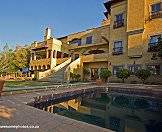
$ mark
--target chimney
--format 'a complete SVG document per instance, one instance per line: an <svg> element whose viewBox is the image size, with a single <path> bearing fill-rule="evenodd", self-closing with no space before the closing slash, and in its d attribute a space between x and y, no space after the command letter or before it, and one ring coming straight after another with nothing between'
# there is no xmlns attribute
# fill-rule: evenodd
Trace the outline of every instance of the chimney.
<svg viewBox="0 0 162 132"><path fill-rule="evenodd" d="M45 33L44 40L47 40L51 38L51 29L50 28L46 28Z"/></svg>

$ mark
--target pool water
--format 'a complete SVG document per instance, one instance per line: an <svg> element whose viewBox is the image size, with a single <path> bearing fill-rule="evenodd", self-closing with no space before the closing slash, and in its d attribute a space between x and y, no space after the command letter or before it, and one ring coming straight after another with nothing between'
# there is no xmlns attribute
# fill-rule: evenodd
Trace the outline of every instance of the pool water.
<svg viewBox="0 0 162 132"><path fill-rule="evenodd" d="M71 118L77 120L85 122L116 131L123 132L162 132L162 99L157 99L150 97L138 97L130 95L125 95L114 93L102 93L101 95L97 97L87 98L83 98L79 97L75 99L60 103L55 105L54 108L53 113Z"/></svg>

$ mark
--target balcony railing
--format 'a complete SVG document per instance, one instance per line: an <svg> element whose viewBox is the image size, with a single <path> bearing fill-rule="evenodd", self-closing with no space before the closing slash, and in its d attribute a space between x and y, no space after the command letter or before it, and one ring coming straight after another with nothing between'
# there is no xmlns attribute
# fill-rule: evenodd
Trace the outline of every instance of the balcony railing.
<svg viewBox="0 0 162 132"><path fill-rule="evenodd" d="M114 51L111 53L114 55L118 55L123 54L123 47L116 47L118 48L113 48Z"/></svg>
<svg viewBox="0 0 162 132"><path fill-rule="evenodd" d="M109 54L110 53L103 53L99 54L95 54L85 55L83 57L83 62L90 62L99 61L97 62L102 61L107 61Z"/></svg>
<svg viewBox="0 0 162 132"><path fill-rule="evenodd" d="M150 19L162 18L162 11L158 11L160 12L152 12L150 16Z"/></svg>
<svg viewBox="0 0 162 132"><path fill-rule="evenodd" d="M37 43L33 45L32 50L47 49L48 47L48 45L46 43L42 42L41 43Z"/></svg>
<svg viewBox="0 0 162 132"><path fill-rule="evenodd" d="M124 19L120 20L121 21L117 20L119 21L114 21L113 29L114 27L114 29L117 28L125 26L124 25Z"/></svg>

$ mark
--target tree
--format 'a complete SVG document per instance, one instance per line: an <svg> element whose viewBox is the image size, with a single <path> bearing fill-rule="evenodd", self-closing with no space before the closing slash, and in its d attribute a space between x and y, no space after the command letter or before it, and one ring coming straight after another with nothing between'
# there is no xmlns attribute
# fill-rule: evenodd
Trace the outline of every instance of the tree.
<svg viewBox="0 0 162 132"><path fill-rule="evenodd" d="M108 78L113 74L110 73L112 72L107 69L101 69L100 74L100 78L106 82L107 82Z"/></svg>
<svg viewBox="0 0 162 132"><path fill-rule="evenodd" d="M21 70L21 69L25 67L29 67L30 59L30 48L26 47L22 47L24 48L21 48L14 52L14 61L13 59L14 64L17 68Z"/></svg>
<svg viewBox="0 0 162 132"><path fill-rule="evenodd" d="M8 44L7 43L4 47L2 52L0 52L0 74L4 73L7 74L13 73L18 71L19 70L20 70L25 67L28 67L29 66L30 56L30 48L28 47L19 48L18 50L13 51L13 50L9 48Z"/></svg>
<svg viewBox="0 0 162 132"><path fill-rule="evenodd" d="M145 80L151 76L151 74L150 70L146 69L141 69L137 71L135 75L140 79L141 79L144 84Z"/></svg>
<svg viewBox="0 0 162 132"><path fill-rule="evenodd" d="M13 73L14 72L16 68L13 62L14 56L13 50L8 48L10 47L6 44L3 49L3 50L0 54L0 71L1 75L3 73L9 74L7 73Z"/></svg>
<svg viewBox="0 0 162 132"><path fill-rule="evenodd" d="M117 72L117 77L123 80L122 81L124 84L125 80L126 79L131 75L129 70L127 69L122 69Z"/></svg>

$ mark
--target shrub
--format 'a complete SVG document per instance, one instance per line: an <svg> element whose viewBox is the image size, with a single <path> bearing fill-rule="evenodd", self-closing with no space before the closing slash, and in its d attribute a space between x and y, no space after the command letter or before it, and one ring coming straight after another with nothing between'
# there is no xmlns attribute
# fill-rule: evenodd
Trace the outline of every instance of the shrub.
<svg viewBox="0 0 162 132"><path fill-rule="evenodd" d="M144 84L145 80L151 76L151 72L147 69L141 69L137 71L135 75L140 79L141 79Z"/></svg>
<svg viewBox="0 0 162 132"><path fill-rule="evenodd" d="M80 81L81 75L79 74L77 74L70 72L70 77L72 81L72 82L76 82Z"/></svg>
<svg viewBox="0 0 162 132"><path fill-rule="evenodd" d="M107 69L101 69L100 74L100 78L106 82L108 78L113 74L110 73L112 72Z"/></svg>
<svg viewBox="0 0 162 132"><path fill-rule="evenodd" d="M83 71L84 76L85 75L89 75L90 73L90 71L88 69L84 68Z"/></svg>
<svg viewBox="0 0 162 132"><path fill-rule="evenodd" d="M117 72L117 77L121 79L122 79L123 83L125 82L125 78L126 80L131 74L129 70L127 69L122 69Z"/></svg>
<svg viewBox="0 0 162 132"><path fill-rule="evenodd" d="M81 77L81 75L79 74L74 74L75 81L78 81L76 82L80 81Z"/></svg>

